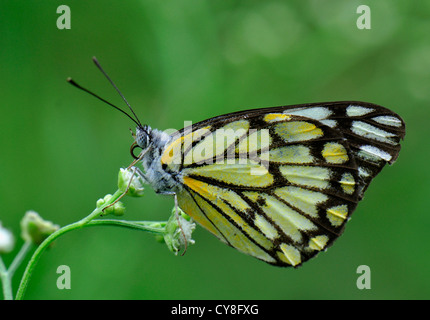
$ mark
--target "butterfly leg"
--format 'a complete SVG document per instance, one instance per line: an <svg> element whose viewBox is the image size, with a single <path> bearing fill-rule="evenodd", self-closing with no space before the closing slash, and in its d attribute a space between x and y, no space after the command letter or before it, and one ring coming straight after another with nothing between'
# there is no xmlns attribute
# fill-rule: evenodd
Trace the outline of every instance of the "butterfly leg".
<svg viewBox="0 0 430 320"><path fill-rule="evenodd" d="M148 180L142 170L141 171L138 167L132 166L131 169L134 170L135 173L142 179L144 183L148 183Z"/></svg>
<svg viewBox="0 0 430 320"><path fill-rule="evenodd" d="M133 171L132 177L130 179L130 181L129 181L125 191L112 203L104 208L103 211L108 208L114 205L119 201L121 200L121 198L125 196L125 195L129 190L130 186L132 182L135 177L135 174L139 175L140 178L144 179L144 176L140 176L144 174L136 167L131 167L131 168ZM146 181L145 179L144 181Z"/></svg>
<svg viewBox="0 0 430 320"><path fill-rule="evenodd" d="M155 192L158 194L164 195L175 196L175 200L176 198L176 193L173 191L166 191L160 190Z"/></svg>

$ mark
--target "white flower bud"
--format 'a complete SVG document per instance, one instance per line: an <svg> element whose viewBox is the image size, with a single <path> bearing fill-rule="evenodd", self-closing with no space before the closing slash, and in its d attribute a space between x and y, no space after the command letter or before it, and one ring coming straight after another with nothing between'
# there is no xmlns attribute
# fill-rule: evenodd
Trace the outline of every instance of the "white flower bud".
<svg viewBox="0 0 430 320"><path fill-rule="evenodd" d="M14 245L15 241L12 232L5 228L3 228L1 222L0 223L0 253L7 253L13 250Z"/></svg>
<svg viewBox="0 0 430 320"><path fill-rule="evenodd" d="M173 208L172 213L166 225L166 231L164 235L164 240L169 250L173 252L176 255L182 250L186 248L188 244L194 244L195 242L192 238L192 233L196 226L192 219L187 215L178 207L178 217L175 212L175 208Z"/></svg>
<svg viewBox="0 0 430 320"><path fill-rule="evenodd" d="M140 175L135 173L133 168L129 169L120 168L118 179L118 186L121 191L124 192L128 190L127 195L135 197L139 197L143 196L144 192L143 181Z"/></svg>
<svg viewBox="0 0 430 320"><path fill-rule="evenodd" d="M55 224L50 221L44 220L37 212L33 211L27 211L21 221L21 232L22 238L26 241L30 241L39 246L46 238L59 229L59 226Z"/></svg>

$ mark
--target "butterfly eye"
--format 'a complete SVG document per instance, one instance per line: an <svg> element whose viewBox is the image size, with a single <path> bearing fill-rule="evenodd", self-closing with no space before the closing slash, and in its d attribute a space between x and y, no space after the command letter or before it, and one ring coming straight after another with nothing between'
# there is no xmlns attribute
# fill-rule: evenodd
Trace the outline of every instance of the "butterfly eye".
<svg viewBox="0 0 430 320"><path fill-rule="evenodd" d="M149 127L147 126L142 126L144 127L138 126L136 129L136 134L135 141L140 148L145 149L146 149L150 141L149 132Z"/></svg>
<svg viewBox="0 0 430 320"><path fill-rule="evenodd" d="M140 156L136 156L134 152L135 149L138 148L143 149L135 142L131 145L130 149L130 153L131 155L134 159L138 159L139 157Z"/></svg>

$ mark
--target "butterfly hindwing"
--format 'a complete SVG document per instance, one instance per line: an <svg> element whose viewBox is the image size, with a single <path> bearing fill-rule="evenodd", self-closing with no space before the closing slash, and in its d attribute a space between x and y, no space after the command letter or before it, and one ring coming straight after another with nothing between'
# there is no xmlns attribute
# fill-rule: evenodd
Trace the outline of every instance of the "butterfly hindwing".
<svg viewBox="0 0 430 320"><path fill-rule="evenodd" d="M175 136L165 150L161 159L164 170L177 178L178 183L182 186L177 193L179 205L186 213L224 242L240 251L272 264L283 266L298 266L329 246L342 233L346 223L371 180L387 162L391 163L396 159L400 148L399 141L404 135L404 124L400 117L385 108L374 105L355 102L332 103L258 109L224 115L195 124L192 128L185 128Z"/></svg>

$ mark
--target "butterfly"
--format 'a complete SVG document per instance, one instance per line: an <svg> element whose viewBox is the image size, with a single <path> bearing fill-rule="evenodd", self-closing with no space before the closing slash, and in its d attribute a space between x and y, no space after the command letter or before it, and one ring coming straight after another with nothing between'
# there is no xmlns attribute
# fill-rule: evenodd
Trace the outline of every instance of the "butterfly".
<svg viewBox="0 0 430 320"><path fill-rule="evenodd" d="M400 141L405 137L405 124L400 116L386 108L372 103L353 101L338 101L246 110L222 115L202 121L171 134L141 124L137 117L130 117L137 125L134 142L131 148L132 157L138 158L143 167L142 177L159 194L175 194L179 208L223 242L241 252L276 266L297 267L326 249L343 233L346 224L373 178L380 172L385 165L394 163L400 151ZM137 147L143 149L139 156L135 156L133 151Z"/></svg>

